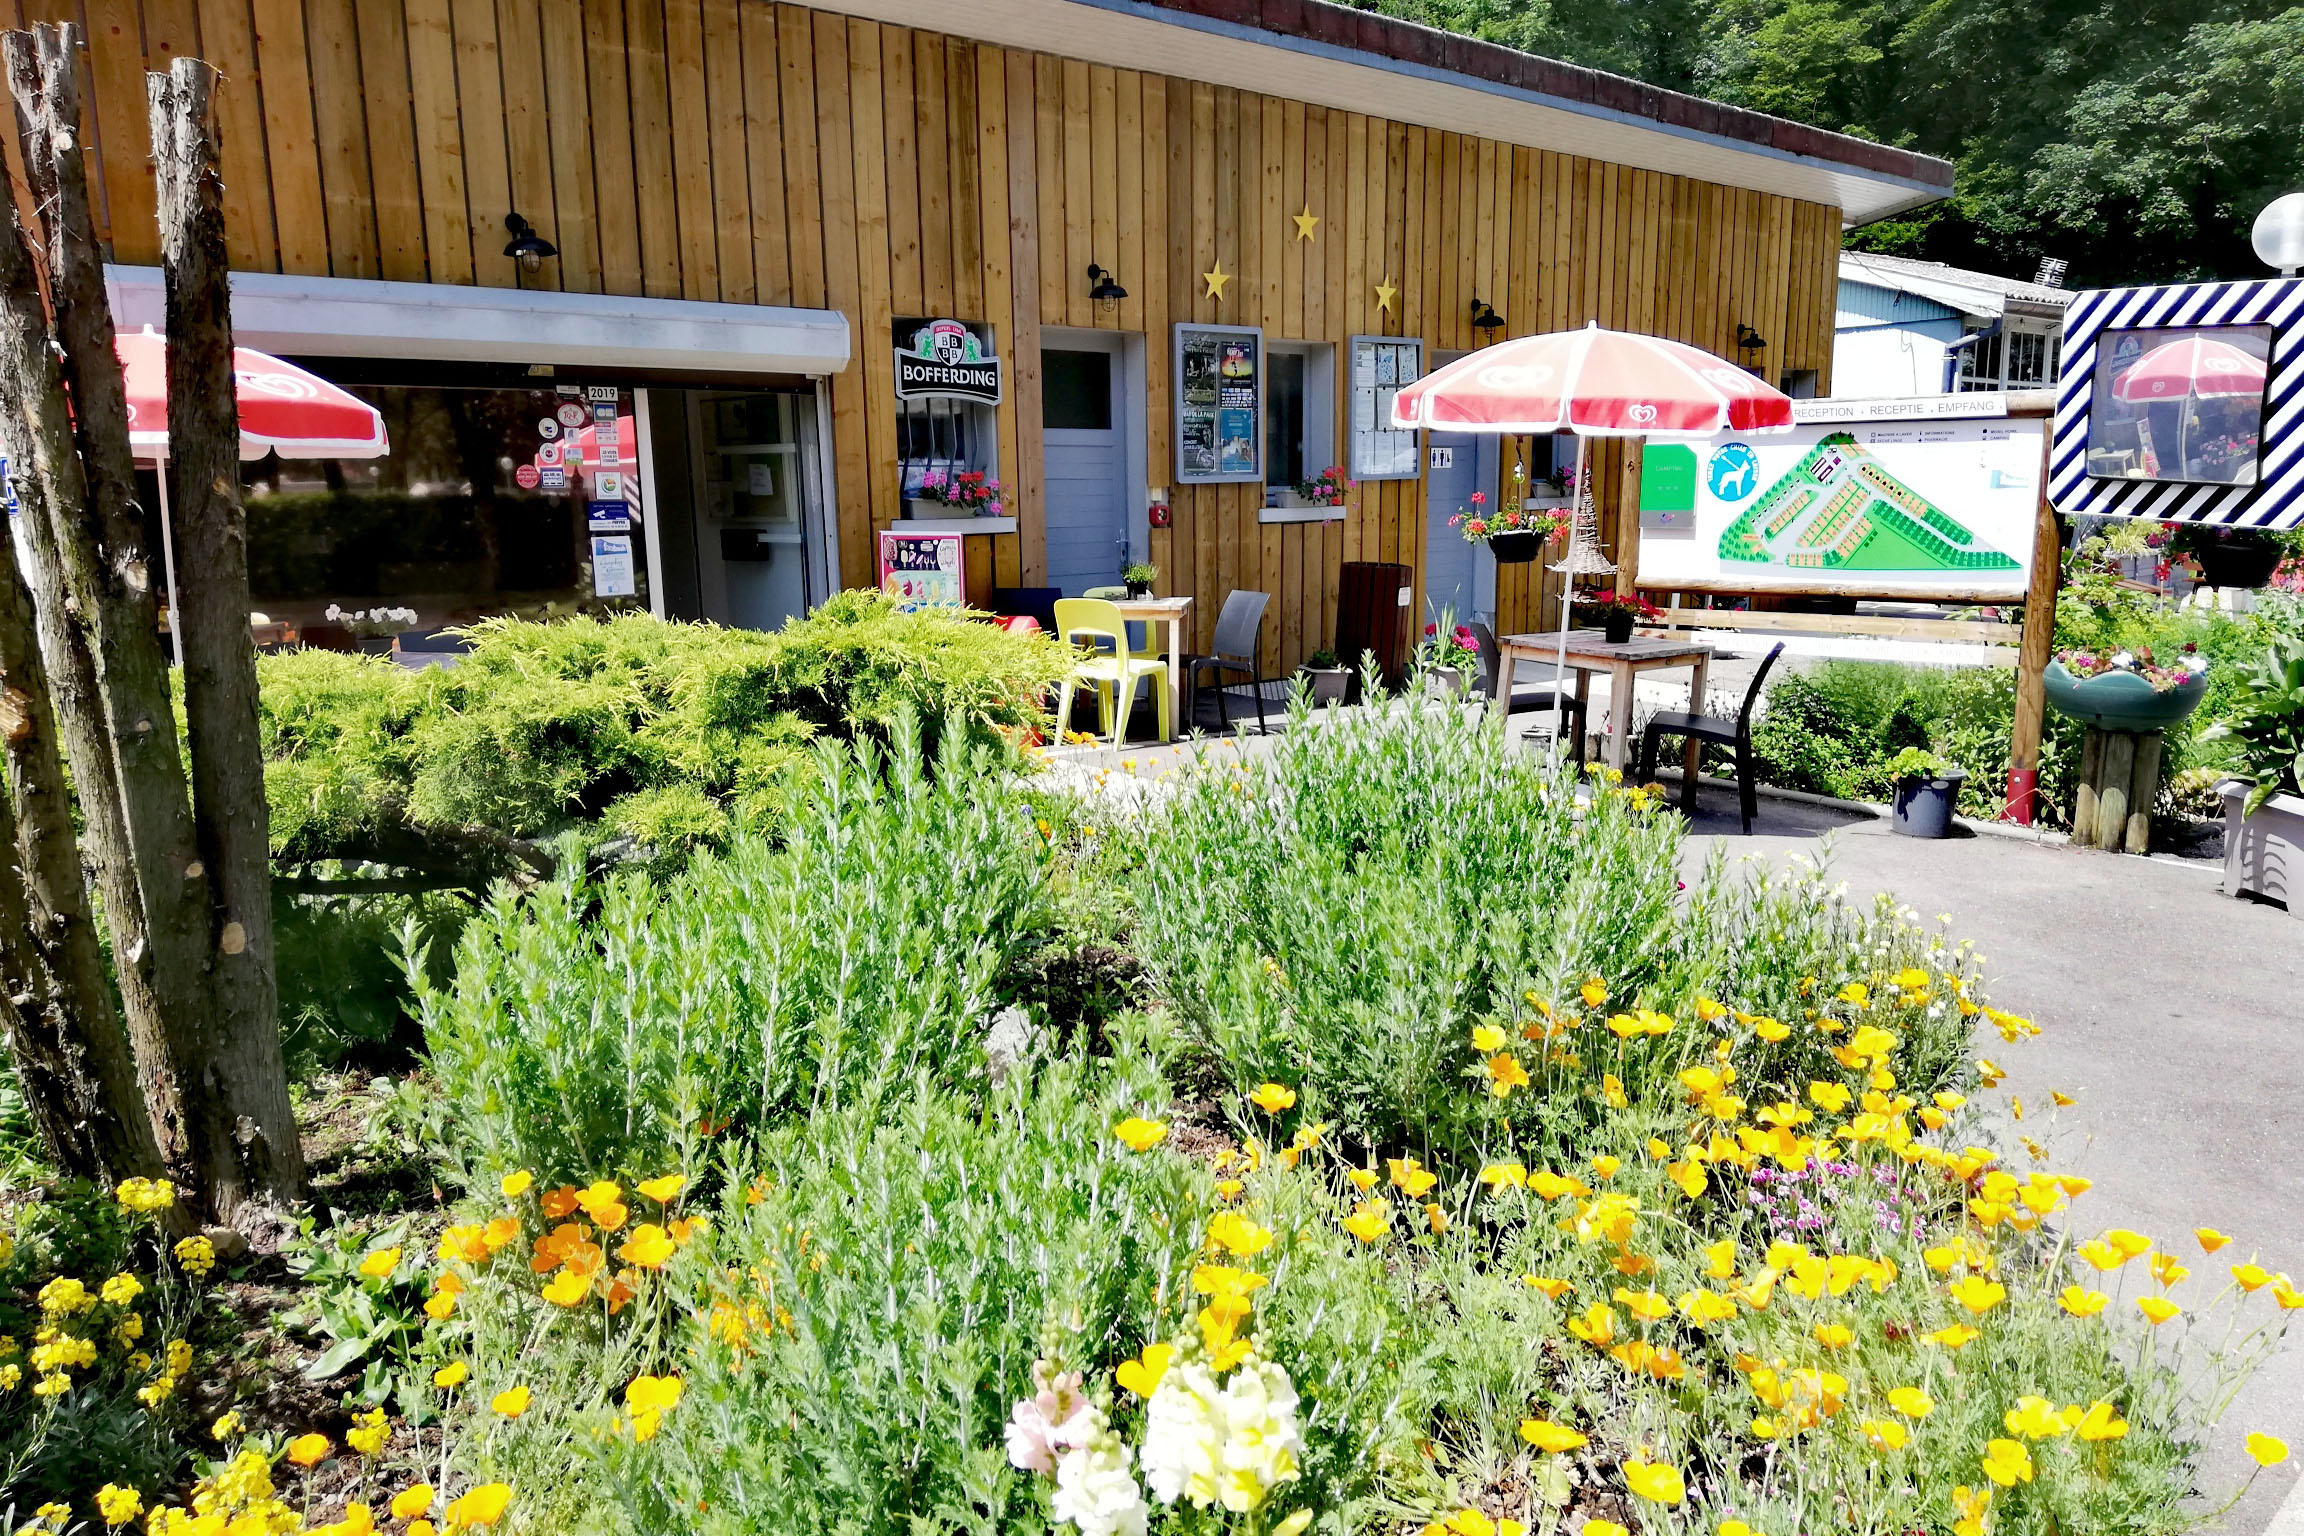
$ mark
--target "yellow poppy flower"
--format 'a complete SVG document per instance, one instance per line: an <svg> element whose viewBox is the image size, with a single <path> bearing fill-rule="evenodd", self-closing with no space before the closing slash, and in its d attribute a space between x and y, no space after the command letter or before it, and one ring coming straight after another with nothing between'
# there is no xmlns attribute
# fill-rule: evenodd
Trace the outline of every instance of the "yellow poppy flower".
<svg viewBox="0 0 2304 1536"><path fill-rule="evenodd" d="M2273 1280L2273 1274L2257 1264L2251 1262L2232 1267L2231 1274L2243 1292L2252 1293Z"/></svg>
<svg viewBox="0 0 2304 1536"><path fill-rule="evenodd" d="M1363 1243L1371 1245L1380 1239L1390 1221L1390 1203L1379 1198L1364 1202L1357 1207L1352 1215L1342 1220L1344 1228Z"/></svg>
<svg viewBox="0 0 2304 1536"><path fill-rule="evenodd" d="M430 1484L417 1483L404 1490L392 1499L389 1506L389 1513L396 1519L411 1520L423 1515L431 1508L436 1492Z"/></svg>
<svg viewBox="0 0 2304 1536"><path fill-rule="evenodd" d="M507 1484L490 1482L476 1487L449 1504L447 1514L450 1527L489 1527L495 1525L502 1517L509 1504L511 1491Z"/></svg>
<svg viewBox="0 0 2304 1536"><path fill-rule="evenodd" d="M359 1266L359 1274L371 1278L381 1278L391 1275L398 1266L402 1252L401 1247L393 1246L372 1251L364 1256Z"/></svg>
<svg viewBox="0 0 2304 1536"><path fill-rule="evenodd" d="M2152 1324L2156 1326L2178 1315L2182 1309L2178 1304L2163 1296L2148 1296L2138 1298L2138 1308Z"/></svg>
<svg viewBox="0 0 2304 1536"><path fill-rule="evenodd" d="M1904 1424L1891 1420L1865 1419L1860 1422L1859 1429L1867 1441L1877 1449L1890 1450L1900 1450L1908 1443L1909 1432Z"/></svg>
<svg viewBox="0 0 2304 1536"><path fill-rule="evenodd" d="M534 1184L534 1174L526 1169L505 1175L500 1181L500 1190L505 1198L514 1199L525 1193Z"/></svg>
<svg viewBox="0 0 2304 1536"><path fill-rule="evenodd" d="M2059 1299L2062 1308L2072 1316L2084 1318L2093 1317L2103 1312L2109 1301L2107 1294L2099 1290L2085 1289L2077 1285L2066 1286Z"/></svg>
<svg viewBox="0 0 2304 1536"><path fill-rule="evenodd" d="M1114 1127L1115 1136L1134 1152L1140 1153L1148 1150L1166 1137L1168 1128L1164 1121L1146 1119L1141 1117L1129 1117Z"/></svg>
<svg viewBox="0 0 2304 1536"><path fill-rule="evenodd" d="M1588 1443L1588 1436L1565 1426L1543 1419L1522 1420L1519 1429L1520 1436L1539 1451L1558 1454L1580 1448Z"/></svg>
<svg viewBox="0 0 2304 1536"><path fill-rule="evenodd" d="M1265 1082L1247 1095L1248 1101L1257 1108L1268 1114L1276 1115L1295 1105L1297 1101L1296 1091L1275 1082Z"/></svg>
<svg viewBox="0 0 2304 1536"><path fill-rule="evenodd" d="M1573 1284L1567 1280L1525 1273L1521 1278L1523 1283L1545 1295L1548 1299L1555 1300L1574 1290Z"/></svg>
<svg viewBox="0 0 2304 1536"><path fill-rule="evenodd" d="M1507 1098L1515 1088L1527 1087L1531 1080L1524 1067L1509 1053L1500 1053L1490 1058L1485 1065L1490 1079L1489 1090L1497 1099Z"/></svg>
<svg viewBox="0 0 2304 1536"><path fill-rule="evenodd" d="M1924 1418L1933 1411L1934 1404L1928 1393L1916 1387L1902 1387L1891 1390L1887 1395L1890 1405L1900 1413L1915 1420Z"/></svg>
<svg viewBox="0 0 2304 1536"><path fill-rule="evenodd" d="M308 1433L289 1441L285 1454L291 1462L300 1467L310 1467L325 1459L332 1450L331 1443L326 1436L316 1433Z"/></svg>
<svg viewBox="0 0 2304 1536"><path fill-rule="evenodd" d="M531 1402L530 1389L522 1384L497 1394L491 1400L491 1409L505 1418L517 1418L526 1412Z"/></svg>
<svg viewBox="0 0 2304 1536"><path fill-rule="evenodd" d="M1990 1311L2004 1300L2007 1294L2004 1286L1981 1275L1971 1274L1952 1284L1950 1291L1953 1298L1972 1314L1981 1315Z"/></svg>
<svg viewBox="0 0 2304 1536"><path fill-rule="evenodd" d="M2194 1229L2193 1235L2204 1253L2212 1255L2232 1241L2231 1237L2211 1227L2204 1226Z"/></svg>
<svg viewBox="0 0 2304 1536"><path fill-rule="evenodd" d="M2252 1459L2261 1467L2269 1467L2283 1463L2288 1459L2289 1448L2285 1441L2275 1436L2260 1432L2252 1432L2245 1438L2245 1448Z"/></svg>
<svg viewBox="0 0 2304 1536"><path fill-rule="evenodd" d="M1627 1487L1636 1496L1648 1501L1669 1506L1681 1504L1685 1496L1684 1480L1679 1470L1669 1464L1653 1463L1634 1457L1625 1462L1623 1469Z"/></svg>
<svg viewBox="0 0 2304 1536"><path fill-rule="evenodd" d="M636 1187L640 1193L660 1205L667 1203L676 1196L685 1185L686 1181L684 1174L672 1173L639 1183Z"/></svg>
<svg viewBox="0 0 2304 1536"><path fill-rule="evenodd" d="M2073 1427L2079 1439L2091 1442L2114 1440L2124 1437L2129 1429L2128 1422L2119 1416L2110 1402L2100 1400L2093 1403L2086 1409Z"/></svg>
<svg viewBox="0 0 2304 1536"><path fill-rule="evenodd" d="M1982 1460L1982 1471L1995 1483L2004 1488L2032 1480L2034 1469L2029 1451L2017 1441L2006 1439L1992 1439Z"/></svg>

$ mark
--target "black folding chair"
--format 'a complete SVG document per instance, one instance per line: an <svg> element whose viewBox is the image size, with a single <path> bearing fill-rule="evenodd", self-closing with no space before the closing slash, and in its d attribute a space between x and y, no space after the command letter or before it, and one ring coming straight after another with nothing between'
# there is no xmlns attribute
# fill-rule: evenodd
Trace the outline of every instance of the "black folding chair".
<svg viewBox="0 0 2304 1536"><path fill-rule="evenodd" d="M1756 671L1737 715L1732 719L1695 712L1660 712L1647 722L1643 735L1638 776L1640 783L1654 782L1660 736L1671 735L1734 746L1743 834L1750 835L1756 812L1756 785L1751 758L1750 722L1754 706L1761 694L1769 672L1786 646L1780 641L1771 648ZM1682 785L1681 808L1692 816L1696 807L1696 777L1688 776ZM1702 700L1690 700L1700 709Z"/></svg>
<svg viewBox="0 0 2304 1536"><path fill-rule="evenodd" d="M1268 730L1260 661L1261 621L1271 596L1267 593L1237 588L1227 595L1212 637L1212 654L1188 657L1184 668L1195 715L1202 674L1211 674L1215 678L1220 717L1225 733L1230 732L1229 701L1222 674L1233 671L1247 676L1256 694L1259 731Z"/></svg>
<svg viewBox="0 0 2304 1536"><path fill-rule="evenodd" d="M1516 674L1505 704L1507 716L1553 711L1557 705L1564 706L1565 729L1573 729L1576 761L1583 761L1585 705L1574 693L1566 673L1546 683L1522 687ZM1493 701L1497 692L1497 681L1501 660L1501 649L1490 625L1476 620L1471 623L1480 664L1478 695L1482 701Z"/></svg>

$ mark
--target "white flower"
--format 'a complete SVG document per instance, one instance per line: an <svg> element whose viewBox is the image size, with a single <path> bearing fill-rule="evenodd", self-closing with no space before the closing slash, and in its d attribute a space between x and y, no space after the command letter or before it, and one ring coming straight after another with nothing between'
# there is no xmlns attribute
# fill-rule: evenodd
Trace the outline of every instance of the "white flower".
<svg viewBox="0 0 2304 1536"><path fill-rule="evenodd" d="M1283 1367L1250 1357L1221 1389L1204 1363L1185 1364L1169 1370L1150 1403L1142 1459L1146 1480L1163 1504L1185 1499L1198 1509L1215 1504L1237 1514L1260 1508L1273 1485L1296 1478L1303 1441L1296 1422L1298 1395Z"/></svg>
<svg viewBox="0 0 2304 1536"><path fill-rule="evenodd" d="M1050 1510L1057 1521L1072 1521L1084 1536L1144 1536L1149 1515L1138 1484L1128 1470L1131 1453L1115 1434L1098 1432L1084 1445L1065 1452L1056 1465L1056 1489Z"/></svg>

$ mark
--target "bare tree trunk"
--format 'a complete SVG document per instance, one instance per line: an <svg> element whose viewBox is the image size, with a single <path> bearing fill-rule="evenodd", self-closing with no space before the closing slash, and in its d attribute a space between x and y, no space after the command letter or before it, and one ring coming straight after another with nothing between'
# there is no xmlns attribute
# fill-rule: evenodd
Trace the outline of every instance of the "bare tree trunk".
<svg viewBox="0 0 2304 1536"><path fill-rule="evenodd" d="M268 816L259 729L258 682L248 622L250 607L245 515L239 487L239 443L218 141L211 101L216 72L202 60L179 56L168 75L148 75L166 300L171 502L176 516L182 650L195 831L218 900L212 1048L202 1067L217 1093L240 1108L242 1172L252 1192L286 1200L300 1191L303 1179L301 1151L288 1093L277 1019Z"/></svg>
<svg viewBox="0 0 2304 1536"><path fill-rule="evenodd" d="M4 757L7 796L0 800L0 984L7 994L0 1016L27 1106L62 1170L112 1185L127 1176L154 1177L164 1170L138 1085L134 1058L116 1011L96 930L89 914L48 685L36 635L32 602L16 564L13 539L0 532L0 757Z"/></svg>
<svg viewBox="0 0 2304 1536"><path fill-rule="evenodd" d="M237 434L225 276L215 204L215 145L204 71L154 94L155 136L181 228L168 227L173 425L192 456L181 478L189 510L182 589L200 595L198 615L178 615L180 642L201 636L203 659L186 673L194 742L190 792L157 627L154 562L137 504L124 391L81 161L75 28L7 33L3 48L28 181L41 214L43 240L0 237L0 419L23 480L38 624L112 934L131 1044L160 1154L189 1194L227 1221L245 1207L279 1207L301 1195L302 1161L277 1036L266 847L268 826L256 753L253 657L248 641L245 536L236 493Z"/></svg>

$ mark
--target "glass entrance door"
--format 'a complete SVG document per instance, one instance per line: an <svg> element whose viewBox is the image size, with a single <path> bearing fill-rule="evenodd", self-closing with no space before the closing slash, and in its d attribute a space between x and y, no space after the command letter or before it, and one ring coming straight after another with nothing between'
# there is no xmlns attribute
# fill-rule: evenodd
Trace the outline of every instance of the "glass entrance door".
<svg viewBox="0 0 2304 1536"><path fill-rule="evenodd" d="M814 396L805 390L651 390L651 421L657 425L659 496L674 517L683 503L693 509L694 615L734 627L772 631L828 595L813 575L815 542L822 537L817 499L817 421ZM674 452L673 431L685 437L685 454ZM687 481L681 488L661 483L675 476ZM675 593L683 583L668 578Z"/></svg>

